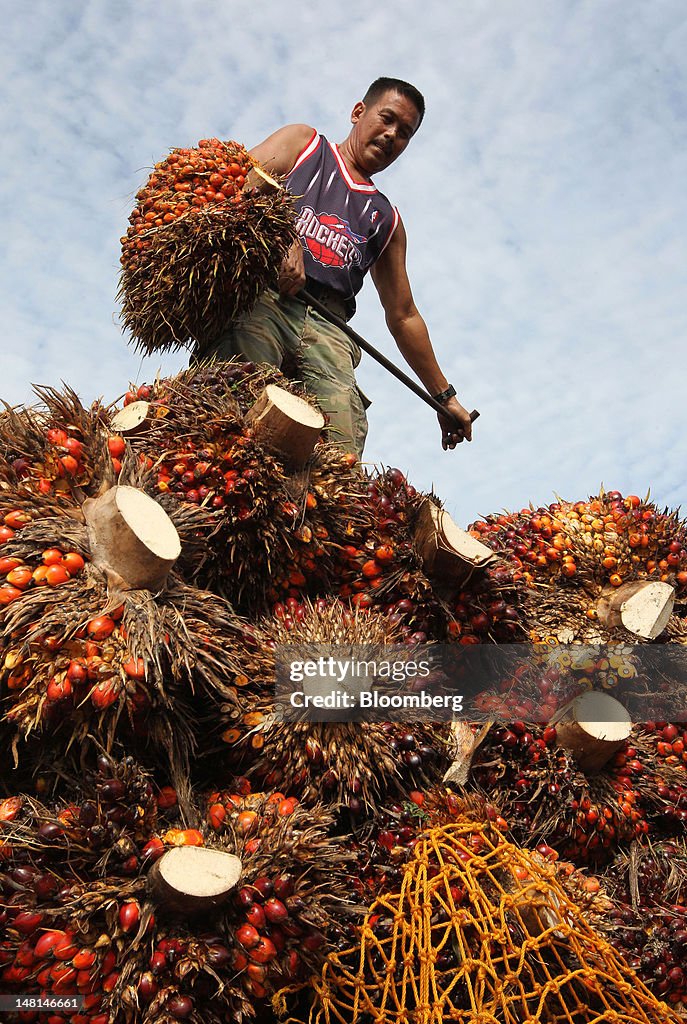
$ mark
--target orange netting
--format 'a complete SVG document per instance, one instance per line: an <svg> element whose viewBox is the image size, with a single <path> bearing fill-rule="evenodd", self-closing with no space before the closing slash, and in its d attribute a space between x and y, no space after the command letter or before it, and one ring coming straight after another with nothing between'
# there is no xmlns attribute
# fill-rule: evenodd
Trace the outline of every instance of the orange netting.
<svg viewBox="0 0 687 1024"><path fill-rule="evenodd" d="M547 863L505 841L487 825L464 819L423 833L404 872L400 891L377 898L364 920L359 946L330 955L315 983L316 1000L310 1019L318 1024L366 1022L488 1024L662 1024L680 1020L667 1005L656 999L602 937L593 932L579 907L567 897Z"/></svg>

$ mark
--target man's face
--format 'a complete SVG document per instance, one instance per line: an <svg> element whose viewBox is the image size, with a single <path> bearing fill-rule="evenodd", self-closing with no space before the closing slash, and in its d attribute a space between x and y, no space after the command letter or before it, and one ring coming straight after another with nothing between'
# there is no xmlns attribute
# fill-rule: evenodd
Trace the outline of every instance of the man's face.
<svg viewBox="0 0 687 1024"><path fill-rule="evenodd" d="M370 176L385 169L403 153L421 120L419 112L410 100L394 91L388 91L368 106L359 101L352 111L351 120L354 126L350 138L358 165Z"/></svg>

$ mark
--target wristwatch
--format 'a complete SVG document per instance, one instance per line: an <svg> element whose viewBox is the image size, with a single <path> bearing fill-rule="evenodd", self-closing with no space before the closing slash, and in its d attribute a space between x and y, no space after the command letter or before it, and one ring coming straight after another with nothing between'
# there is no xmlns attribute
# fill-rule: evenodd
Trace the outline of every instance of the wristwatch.
<svg viewBox="0 0 687 1024"><path fill-rule="evenodd" d="M438 402L444 406L452 397L456 396L457 393L453 385L449 385L447 389L434 396L434 400Z"/></svg>

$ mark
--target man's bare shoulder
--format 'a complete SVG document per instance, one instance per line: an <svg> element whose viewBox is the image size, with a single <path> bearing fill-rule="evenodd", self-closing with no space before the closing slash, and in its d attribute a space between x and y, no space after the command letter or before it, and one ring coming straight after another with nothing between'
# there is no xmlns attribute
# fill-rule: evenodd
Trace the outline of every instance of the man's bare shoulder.
<svg viewBox="0 0 687 1024"><path fill-rule="evenodd" d="M291 124L279 129L250 151L251 155L267 170L279 174L287 174L292 168L300 154L315 133L315 128L306 124Z"/></svg>

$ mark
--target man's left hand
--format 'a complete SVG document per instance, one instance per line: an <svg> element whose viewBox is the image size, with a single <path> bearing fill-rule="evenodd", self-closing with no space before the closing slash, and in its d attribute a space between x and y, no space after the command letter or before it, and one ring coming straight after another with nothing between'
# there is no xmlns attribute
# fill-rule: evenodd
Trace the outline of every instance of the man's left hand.
<svg viewBox="0 0 687 1024"><path fill-rule="evenodd" d="M471 441L472 437L472 425L468 411L453 397L446 403L445 408L450 415L437 415L442 432L442 446L443 450L454 449L456 445L464 440Z"/></svg>
<svg viewBox="0 0 687 1024"><path fill-rule="evenodd" d="M278 280L279 291L282 296L295 296L305 286L306 278L303 255L303 247L297 238L290 248L281 265Z"/></svg>

